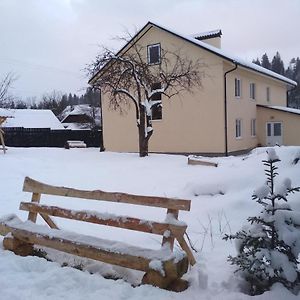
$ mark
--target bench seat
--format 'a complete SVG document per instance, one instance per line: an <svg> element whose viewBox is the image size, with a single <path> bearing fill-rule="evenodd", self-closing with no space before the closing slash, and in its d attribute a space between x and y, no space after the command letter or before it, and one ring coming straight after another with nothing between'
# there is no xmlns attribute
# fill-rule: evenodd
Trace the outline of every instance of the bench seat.
<svg viewBox="0 0 300 300"><path fill-rule="evenodd" d="M36 224L30 221L23 222L15 215L10 215L0 219L0 231L5 232L10 232L14 237L23 242L52 248L76 255L123 266L146 272L151 268L151 262L156 261L160 261L163 269L165 264L177 264L186 258L186 253L182 251L171 251L169 247L163 247L157 250L141 248L117 241L108 240L68 231L49 228L45 226Z"/></svg>

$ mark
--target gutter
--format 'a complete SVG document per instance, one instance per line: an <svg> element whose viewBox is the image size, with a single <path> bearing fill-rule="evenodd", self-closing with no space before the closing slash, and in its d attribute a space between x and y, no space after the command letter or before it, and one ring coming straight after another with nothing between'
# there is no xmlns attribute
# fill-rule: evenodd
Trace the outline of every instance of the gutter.
<svg viewBox="0 0 300 300"><path fill-rule="evenodd" d="M228 127L227 122L228 124L227 107L227 77L226 79L227 74L228 74L234 71L238 68L238 64L235 62L234 61L235 67L229 70L224 73L224 121L225 139L225 155L227 158L228 154Z"/></svg>

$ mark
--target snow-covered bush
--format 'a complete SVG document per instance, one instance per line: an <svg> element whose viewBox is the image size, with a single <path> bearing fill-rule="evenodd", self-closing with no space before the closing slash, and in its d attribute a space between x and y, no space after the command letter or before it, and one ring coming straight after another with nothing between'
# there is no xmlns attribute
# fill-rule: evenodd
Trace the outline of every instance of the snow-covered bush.
<svg viewBox="0 0 300 300"><path fill-rule="evenodd" d="M274 149L267 149L268 159L263 161L266 167L265 172L267 179L266 184L256 190L252 197L258 203L262 205L263 209L258 216L248 218L249 225L236 233L232 235L225 235L224 240L235 240L238 253L235 257L229 255L228 259L232 265L238 266L235 272L240 273L245 280L249 283L249 292L253 295L262 293L268 290L275 283L280 283L290 290L294 293L298 293L300 286L300 278L299 261L298 257L300 252L300 213L293 211L287 203L287 197L290 193L299 192L300 187L292 188L290 179L286 179L280 184L276 183L276 188L274 179L278 175L276 163L280 161Z"/></svg>

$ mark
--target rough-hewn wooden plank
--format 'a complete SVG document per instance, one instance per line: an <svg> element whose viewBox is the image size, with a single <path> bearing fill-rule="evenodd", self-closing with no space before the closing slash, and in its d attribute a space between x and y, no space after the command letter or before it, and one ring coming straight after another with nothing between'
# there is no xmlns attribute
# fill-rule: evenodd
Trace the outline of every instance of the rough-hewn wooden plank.
<svg viewBox="0 0 300 300"><path fill-rule="evenodd" d="M190 264L193 265L197 262L196 261L192 252L190 248L187 244L184 238L185 237L181 235L177 235L176 238L181 247L186 253Z"/></svg>
<svg viewBox="0 0 300 300"><path fill-rule="evenodd" d="M162 242L162 246L166 244L166 243L170 243L169 244L172 251L174 247L174 234L173 236L171 229L169 232L169 236L164 236ZM179 211L177 210L172 209L168 209L167 212L167 214L172 214L174 218L174 219L178 219Z"/></svg>
<svg viewBox="0 0 300 300"><path fill-rule="evenodd" d="M23 191L44 194L71 197L95 200L116 202L140 205L159 207L168 208L178 210L183 210L190 211L190 200L178 199L173 199L161 197L149 196L144 196L128 194L124 193L106 192L100 190L88 191L64 187L59 187L45 184L32 179L27 176L24 181Z"/></svg>
<svg viewBox="0 0 300 300"><path fill-rule="evenodd" d="M219 165L216 163L207 161L198 159L196 158L194 159L189 157L188 160L188 164L191 165L196 165L211 166L216 167Z"/></svg>
<svg viewBox="0 0 300 300"><path fill-rule="evenodd" d="M4 236L8 234L10 231L10 229L6 226L5 225L5 224L0 223L0 235Z"/></svg>
<svg viewBox="0 0 300 300"><path fill-rule="evenodd" d="M39 203L41 196L41 194L36 192L33 192L31 201L34 203ZM31 222L35 223L37 218L37 213L33 212L29 212L28 216L28 220L33 221Z"/></svg>
<svg viewBox="0 0 300 300"><path fill-rule="evenodd" d="M41 216L44 220L49 226L51 228L55 229L59 229L55 222L47 215L49 214L41 213L40 214Z"/></svg>
<svg viewBox="0 0 300 300"><path fill-rule="evenodd" d="M177 231L184 235L187 225L181 225L183 226L169 224L165 223L154 222L140 219L122 216L115 216L110 218L104 215L102 219L100 214L95 213L97 212L83 211L78 211L66 209L54 206L48 206L34 203L22 202L20 204L20 209L23 210L58 217L76 220L98 224L105 225L133 230L161 235L163 235L165 231Z"/></svg>
<svg viewBox="0 0 300 300"><path fill-rule="evenodd" d="M149 267L150 259L145 257L119 253L108 251L102 249L96 248L90 245L85 244L81 244L77 242L69 240L60 236L56 237L52 234L49 236L40 232L38 233L33 232L21 229L8 226L14 238L24 243L34 244L58 250L75 255L92 259L101 261L107 263L137 270L144 271L148 271ZM173 259L162 262L170 268L169 264L174 264L174 269L177 264L173 263Z"/></svg>

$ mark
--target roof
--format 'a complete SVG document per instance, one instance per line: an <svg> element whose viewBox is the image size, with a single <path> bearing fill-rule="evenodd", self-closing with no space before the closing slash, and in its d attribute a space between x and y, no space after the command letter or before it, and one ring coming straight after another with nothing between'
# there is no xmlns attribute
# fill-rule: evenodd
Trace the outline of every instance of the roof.
<svg viewBox="0 0 300 300"><path fill-rule="evenodd" d="M258 105L256 106L267 108L281 111L291 113L300 115L300 109L292 108L288 107L276 106Z"/></svg>
<svg viewBox="0 0 300 300"><path fill-rule="evenodd" d="M155 27L167 32L188 42L193 44L214 54L232 63L245 68L262 74L267 76L284 82L288 84L293 86L297 86L297 82L294 81L286 77L269 70L260 66L237 57L231 54L229 54L222 50L218 48L196 39L196 38L181 34L167 28L163 26L156 24L152 22L148 22L144 27L137 32L135 36L122 48L118 51L117 55L126 49L126 47L135 41L143 31L147 32L150 28ZM95 82L101 70L100 70L89 80L89 84Z"/></svg>
<svg viewBox="0 0 300 300"><path fill-rule="evenodd" d="M79 105L67 106L60 115L59 117L62 123L68 116L73 115L85 115L89 117L94 118L95 122L96 125L100 125L101 121L101 116L100 107L92 107L88 104L81 104ZM94 108L94 112L93 110Z"/></svg>
<svg viewBox="0 0 300 300"><path fill-rule="evenodd" d="M8 109L9 113L13 118L7 120L3 123L3 127L13 127L36 128L43 128L60 129L64 129L63 125L60 122L56 117L51 110L24 109Z"/></svg>
<svg viewBox="0 0 300 300"><path fill-rule="evenodd" d="M192 37L198 40L203 40L212 38L221 37L222 33L221 29L217 29L217 30L208 31L206 32L202 32L197 34L193 34Z"/></svg>
<svg viewBox="0 0 300 300"><path fill-rule="evenodd" d="M7 109L0 108L0 117L6 117L4 118L11 117L12 116L11 112Z"/></svg>

